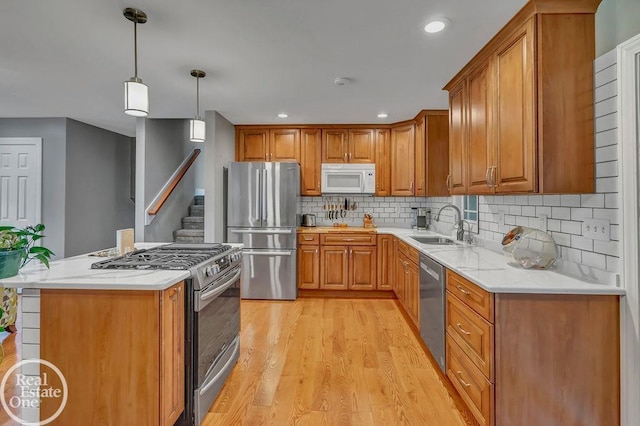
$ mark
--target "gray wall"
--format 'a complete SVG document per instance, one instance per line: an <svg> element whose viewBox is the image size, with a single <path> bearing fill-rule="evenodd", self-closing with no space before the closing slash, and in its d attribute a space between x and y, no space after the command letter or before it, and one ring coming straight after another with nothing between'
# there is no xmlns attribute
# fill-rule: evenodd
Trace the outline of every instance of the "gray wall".
<svg viewBox="0 0 640 426"><path fill-rule="evenodd" d="M225 208L224 197L223 169L230 162L235 160L235 129L233 124L216 111L206 111L207 136L205 154L206 165L205 176L205 242L221 242L226 240L224 225Z"/></svg>
<svg viewBox="0 0 640 426"><path fill-rule="evenodd" d="M65 197L66 139L66 118L44 118L4 119L0 118L0 137L37 137L42 138L43 159L42 190L42 222L46 227L45 233L46 237L43 241L43 245L51 249L55 254L55 258L65 258Z"/></svg>
<svg viewBox="0 0 640 426"><path fill-rule="evenodd" d="M622 42L640 33L640 0L603 0L600 5L596 14L596 57L600 56L612 49Z"/></svg>
<svg viewBox="0 0 640 426"><path fill-rule="evenodd" d="M130 167L130 150L132 138L118 134L73 120L67 118L66 205L66 224L65 253L67 257L115 246L117 229L130 228L134 227L134 204L129 197Z"/></svg>
<svg viewBox="0 0 640 426"><path fill-rule="evenodd" d="M181 218L187 214L188 208L193 199L195 189L194 182L194 168L192 167L169 198L159 213L150 225L144 226L144 211L150 204L161 189L185 158L193 150L193 145L188 139L188 121L180 119L139 119L137 129L136 140L136 200L141 200L136 207L136 241L159 242L173 241L173 232L181 227ZM203 161L202 153L196 162Z"/></svg>

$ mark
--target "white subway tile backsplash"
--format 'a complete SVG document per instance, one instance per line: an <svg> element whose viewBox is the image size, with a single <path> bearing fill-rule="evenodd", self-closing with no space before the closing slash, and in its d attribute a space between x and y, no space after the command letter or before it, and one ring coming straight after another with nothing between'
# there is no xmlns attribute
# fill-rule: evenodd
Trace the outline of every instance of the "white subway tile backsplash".
<svg viewBox="0 0 640 426"><path fill-rule="evenodd" d="M618 272L621 270L620 265L620 261L619 257L613 256L606 256L606 269L612 271Z"/></svg>
<svg viewBox="0 0 640 426"><path fill-rule="evenodd" d="M607 208L618 209L619 207L618 193L607 193L609 194L605 194L605 206L603 207Z"/></svg>
<svg viewBox="0 0 640 426"><path fill-rule="evenodd" d="M571 235L560 232L552 232L551 234L553 238L557 245L566 246L571 246Z"/></svg>
<svg viewBox="0 0 640 426"><path fill-rule="evenodd" d="M607 99L606 99L599 102L595 103L595 112L596 116L601 116L617 112L617 97L612 97Z"/></svg>
<svg viewBox="0 0 640 426"><path fill-rule="evenodd" d="M22 342L28 344L39 344L40 342L40 329L24 328L22 330Z"/></svg>
<svg viewBox="0 0 640 426"><path fill-rule="evenodd" d="M582 253L584 253L580 250L567 247L561 247L560 255L563 260L576 263L582 263Z"/></svg>
<svg viewBox="0 0 640 426"><path fill-rule="evenodd" d="M589 266L601 269L606 269L606 256L598 253L588 252L582 252L582 263Z"/></svg>
<svg viewBox="0 0 640 426"><path fill-rule="evenodd" d="M581 197L581 207L587 207L600 208L604 207L604 198L605 200L604 194L582 194Z"/></svg>
<svg viewBox="0 0 640 426"><path fill-rule="evenodd" d="M617 96L617 81L613 81L595 88L595 100L602 100Z"/></svg>
<svg viewBox="0 0 640 426"><path fill-rule="evenodd" d="M582 227L581 222L576 222L568 220L565 220L561 221L561 232L570 234L581 235L582 233Z"/></svg>
<svg viewBox="0 0 640 426"><path fill-rule="evenodd" d="M563 219L567 220L571 218L571 209L567 207L553 207L552 210L552 218L557 219Z"/></svg>
<svg viewBox="0 0 640 426"><path fill-rule="evenodd" d="M548 219L547 223L548 229L548 231L553 231L560 232L561 230L561 225L562 221L560 220L552 219Z"/></svg>
<svg viewBox="0 0 640 426"><path fill-rule="evenodd" d="M595 124L595 131L598 132L609 130L617 127L617 113L612 113L604 116L596 117ZM597 159L597 153L596 156Z"/></svg>
<svg viewBox="0 0 640 426"><path fill-rule="evenodd" d="M593 251L593 246L594 240L589 238L578 235L572 235L571 237L570 246L584 251Z"/></svg>
<svg viewBox="0 0 640 426"><path fill-rule="evenodd" d="M596 72L595 77L595 87L600 87L617 79L617 66L615 63L612 65L607 67L600 70Z"/></svg>
<svg viewBox="0 0 640 426"><path fill-rule="evenodd" d="M596 192L601 193L613 193L618 192L618 177L608 177L604 178L596 179Z"/></svg>
<svg viewBox="0 0 640 426"><path fill-rule="evenodd" d="M561 195L561 206L570 207L579 207L581 202L580 195L570 194L572 195Z"/></svg>
<svg viewBox="0 0 640 426"><path fill-rule="evenodd" d="M600 148L596 148L595 159L596 163L598 163L617 160L617 145L610 145Z"/></svg>
<svg viewBox="0 0 640 426"><path fill-rule="evenodd" d="M510 215L521 216L522 214L522 207L519 205L513 205L509 206L509 213Z"/></svg>
<svg viewBox="0 0 640 426"><path fill-rule="evenodd" d="M533 206L522 206L522 210L521 212L523 216L535 217L536 215L536 208Z"/></svg>
<svg viewBox="0 0 640 426"><path fill-rule="evenodd" d="M560 195L544 195L543 198L543 204L546 206L560 206Z"/></svg>
<svg viewBox="0 0 640 426"><path fill-rule="evenodd" d="M618 161L609 161L607 162L603 162L596 164L596 177L600 178L603 177L611 177L618 176Z"/></svg>
<svg viewBox="0 0 640 426"><path fill-rule="evenodd" d="M611 224L619 224L620 221L618 211L617 209L593 209L593 219L605 219L609 220Z"/></svg>
<svg viewBox="0 0 640 426"><path fill-rule="evenodd" d="M589 208L572 208L571 211L571 220L578 221L584 221L584 219L589 218L593 218L593 209Z"/></svg>
<svg viewBox="0 0 640 426"><path fill-rule="evenodd" d="M40 345L38 344L29 344L23 343L22 346L22 359L39 359L40 357Z"/></svg>
<svg viewBox="0 0 640 426"><path fill-rule="evenodd" d="M532 196L528 196L528 204L532 206L542 206L543 204L543 200L542 195L530 195Z"/></svg>
<svg viewBox="0 0 640 426"><path fill-rule="evenodd" d="M593 240L593 251L611 256L615 256L619 257L619 242L615 241L605 241Z"/></svg>
<svg viewBox="0 0 640 426"><path fill-rule="evenodd" d="M40 328L40 314L38 313L23 313L22 316L22 324L24 328Z"/></svg>
<svg viewBox="0 0 640 426"><path fill-rule="evenodd" d="M598 133L596 133L595 138L595 144L596 148L614 145L614 147L617 143L618 137L618 132L617 127L616 129L612 129Z"/></svg>
<svg viewBox="0 0 640 426"><path fill-rule="evenodd" d="M551 217L552 213L552 207L550 207L536 206L536 216L538 216L542 214L546 215L549 217Z"/></svg>
<svg viewBox="0 0 640 426"><path fill-rule="evenodd" d="M33 297L35 296L27 296L23 294L21 298L22 312L33 313L40 313L40 296Z"/></svg>

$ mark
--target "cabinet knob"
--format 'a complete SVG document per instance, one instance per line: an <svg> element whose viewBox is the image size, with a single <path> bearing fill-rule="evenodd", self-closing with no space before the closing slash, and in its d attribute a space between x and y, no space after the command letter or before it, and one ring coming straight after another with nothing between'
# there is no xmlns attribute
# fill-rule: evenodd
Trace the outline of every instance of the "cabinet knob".
<svg viewBox="0 0 640 426"><path fill-rule="evenodd" d="M489 178L489 173L491 169L491 166L490 166L488 167L487 167L485 175L485 180L487 187L491 187L491 184Z"/></svg>
<svg viewBox="0 0 640 426"><path fill-rule="evenodd" d="M413 187L414 183L412 180L410 183L410 191L413 191Z"/></svg>
<svg viewBox="0 0 640 426"><path fill-rule="evenodd" d="M353 159L352 158L352 154L350 151L349 156L349 160Z"/></svg>
<svg viewBox="0 0 640 426"><path fill-rule="evenodd" d="M346 151L343 155L344 160L346 163L347 159L347 155Z"/></svg>
<svg viewBox="0 0 640 426"><path fill-rule="evenodd" d="M320 188L320 181L318 181L317 184L317 189L319 192Z"/></svg>

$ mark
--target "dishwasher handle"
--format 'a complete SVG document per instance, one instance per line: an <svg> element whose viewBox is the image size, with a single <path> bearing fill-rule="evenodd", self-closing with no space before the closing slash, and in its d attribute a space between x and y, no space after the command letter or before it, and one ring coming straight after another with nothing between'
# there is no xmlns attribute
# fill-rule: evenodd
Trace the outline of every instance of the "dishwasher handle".
<svg viewBox="0 0 640 426"><path fill-rule="evenodd" d="M420 264L422 270L424 271L436 280L440 281L440 276L436 271L432 269L424 263L422 261Z"/></svg>

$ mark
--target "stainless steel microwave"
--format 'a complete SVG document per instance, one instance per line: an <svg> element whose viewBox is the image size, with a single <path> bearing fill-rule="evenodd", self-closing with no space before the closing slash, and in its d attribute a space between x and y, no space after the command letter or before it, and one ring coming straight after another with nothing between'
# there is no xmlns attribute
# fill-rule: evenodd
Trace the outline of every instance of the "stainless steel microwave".
<svg viewBox="0 0 640 426"><path fill-rule="evenodd" d="M321 181L322 185L321 192L325 194L375 194L375 164L344 164L322 163L322 177Z"/></svg>

